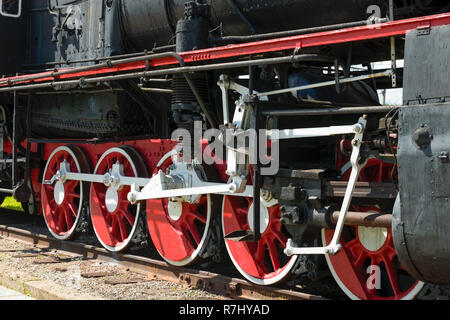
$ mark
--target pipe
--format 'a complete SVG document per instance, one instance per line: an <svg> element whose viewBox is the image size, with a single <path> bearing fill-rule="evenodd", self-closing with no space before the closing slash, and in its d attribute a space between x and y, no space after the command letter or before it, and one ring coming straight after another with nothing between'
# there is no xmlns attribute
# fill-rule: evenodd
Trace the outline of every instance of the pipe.
<svg viewBox="0 0 450 320"><path fill-rule="evenodd" d="M374 227L379 228L392 228L392 214L381 214L369 212L358 212L348 211L345 218L344 224L350 226ZM315 209L311 211L308 220L309 225L315 227L319 228L334 229L338 221L340 215L340 211L334 211L329 208L323 208L318 210Z"/></svg>
<svg viewBox="0 0 450 320"><path fill-rule="evenodd" d="M102 61L110 60L114 58L116 59L145 56L146 55L155 53L161 53L165 51L172 51L176 49L176 45L167 45L153 48L152 50L118 55L106 57L75 60L57 61L49 62L45 63L46 66L67 65L81 63L95 62L96 63ZM39 66L43 66L38 64L28 65L26 64L22 67Z"/></svg>
<svg viewBox="0 0 450 320"><path fill-rule="evenodd" d="M332 86L338 83L343 84L360 81L365 80L382 77L388 77L393 75L395 73L391 70L387 71L374 74L365 75L361 76L346 78L338 78L338 80L329 81L296 87L288 88L277 90L266 92L258 93L257 96L262 97L273 95L277 95L285 93L291 93L289 92L299 91L327 86Z"/></svg>
<svg viewBox="0 0 450 320"><path fill-rule="evenodd" d="M11 86L16 83L21 82L41 79L51 77L55 78L59 76L66 75L74 74L82 72L91 71L97 69L106 68L110 68L118 65L143 61L164 58L169 57L173 57L179 61L180 65L184 66L184 60L181 64L182 59L179 55L174 52L165 52L161 53L132 57L123 59L115 60L109 60L105 62L99 64L74 68L72 69L60 71L50 72L27 77L23 77L15 79L10 79L6 81L1 81L0 85L7 85Z"/></svg>
<svg viewBox="0 0 450 320"><path fill-rule="evenodd" d="M345 218L345 225L360 226L368 227L385 228L392 228L392 214L382 214L367 212L348 212ZM340 215L340 211L334 211L331 216L331 223L336 224L338 220Z"/></svg>
<svg viewBox="0 0 450 320"><path fill-rule="evenodd" d="M39 84L34 84L19 86L0 88L0 92L5 92L37 89L46 88L54 88L58 86L74 86L78 85L82 86L86 84L122 80L136 78L158 76L197 72L238 68L261 65L288 63L298 62L303 60L302 55L290 56L276 58L272 58L240 61L236 62L222 63L204 65L194 66L188 66L173 68L159 70L136 72L118 75L105 76L94 78L89 78L74 80L48 82ZM175 54L173 51L171 54ZM47 74L45 77L49 77Z"/></svg>
<svg viewBox="0 0 450 320"><path fill-rule="evenodd" d="M146 87L142 86L139 86L140 90L148 92L151 92L165 94L172 94L174 91L171 89L153 88Z"/></svg>
<svg viewBox="0 0 450 320"><path fill-rule="evenodd" d="M367 106L363 107L344 107L322 108L313 108L285 110L266 110L262 111L262 115L267 117L272 116L282 117L299 116L315 116L328 115L351 114L381 113L386 113L395 109L400 108L397 106Z"/></svg>
<svg viewBox="0 0 450 320"><path fill-rule="evenodd" d="M213 39L212 42L216 44L227 44L236 42L241 43L256 41L260 41L272 39L276 38L280 38L292 36L297 36L307 34L336 30L354 27L363 26L368 24L368 20L363 20L361 21L352 22L318 27L299 29L294 30L277 32L244 36L227 36ZM388 19L384 18L379 20L379 23L384 23L388 21Z"/></svg>
<svg viewBox="0 0 450 320"><path fill-rule="evenodd" d="M1 188L0 189L0 195L1 193L6 194L14 194L14 190L7 189Z"/></svg>

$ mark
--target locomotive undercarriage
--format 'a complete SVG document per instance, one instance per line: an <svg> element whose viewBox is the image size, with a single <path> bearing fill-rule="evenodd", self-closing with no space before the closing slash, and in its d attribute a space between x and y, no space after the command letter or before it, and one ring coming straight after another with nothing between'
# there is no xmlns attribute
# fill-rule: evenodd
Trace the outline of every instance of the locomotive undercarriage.
<svg viewBox="0 0 450 320"><path fill-rule="evenodd" d="M305 53L299 39L293 48L281 50L270 49L246 54L224 56L213 64L208 63L212 56L200 50L190 62L182 53L205 46L203 35L196 34L192 39L177 39L177 53L147 54L131 58L108 60L97 68L119 67L137 63L145 65L134 73L125 69L103 75L93 66L80 70L83 76L56 80L66 72L52 71L52 82L13 78L7 83L0 82L0 90L15 92L2 102L13 116L3 127L11 143L3 143L4 166L1 192L13 194L31 213L42 214L52 235L62 240L69 240L92 227L101 245L112 253L153 244L163 259L174 266L184 266L207 260L221 262L226 253L243 277L258 285L273 285L296 279L321 282L327 269L348 297L358 299L409 299L420 295L426 285L409 274L398 258L392 230L392 215L398 194L397 152L399 132L398 107L379 105L376 89L394 84L399 71L395 69L395 41L391 41L385 53L392 54L392 68L376 72L367 67L353 68L351 48L345 57L328 56L319 50ZM62 97L64 110L71 110L70 103L80 103L97 88L103 90L98 100L123 99L110 87L133 96L131 107L143 129L131 126L141 137L133 138L133 133L112 131L82 140L76 135L55 140L47 139L55 134L45 133L45 121L41 122L39 132L33 131L33 112L41 111L35 101L50 101L47 106L60 104L50 93L79 91L83 95L70 102ZM135 95L136 88L158 101L161 107ZM154 119L140 119L136 108L147 114L156 113ZM181 67L168 67L157 59L170 59ZM112 116L113 128L123 128L120 117ZM186 34L193 32L185 18L181 27ZM19 105L25 105L26 116L18 117ZM117 102L118 112L128 112L122 103ZM171 113L172 117L164 127L160 122ZM171 139L165 139L171 129L178 129ZM36 89L43 97L35 99Z"/></svg>
<svg viewBox="0 0 450 320"><path fill-rule="evenodd" d="M187 162L176 152L169 150L175 146L175 142L149 142L168 152L158 152L159 158L150 157L154 164L147 173L146 147L140 147L138 142L122 142L123 147L114 147L94 157L100 158L94 171L90 169L93 155L83 155L86 145L58 146L49 157L42 175L40 197L45 219L53 236L66 240L73 237L91 221L100 243L110 251L119 251L145 243L148 231L159 253L169 263L181 266L209 258L219 262L224 250L223 241L236 267L249 281L265 285L276 284L300 275L315 280L323 271L323 261L303 255L335 254L341 250L339 241L348 211L359 218L358 227L384 228L391 222L376 220L390 215L381 215L382 211L373 211L363 219L357 209L350 210L350 203L358 174L369 158L378 153L367 147L360 153L363 135L368 125L367 120L374 112L384 114L393 108L373 106L366 115L358 120L356 115L332 121L330 127L304 127L295 129L269 130L261 141L274 139L273 144L285 139L314 139L318 137L331 137L327 144L335 144L337 151L336 135L350 144L350 160L342 172L298 163L280 170L282 176L261 177L259 201L255 201L254 178L248 178L249 172L249 144L230 146L223 142L229 151L222 167L215 161L213 170L218 177L209 180L204 166L195 160ZM254 128L255 106L263 105L259 112L264 115L264 105L274 106L265 97L256 103L248 94L248 88L229 80L228 75L222 75L218 83L225 101L230 99L229 90L240 98L236 103L232 124L225 120L228 130L222 129L221 133L238 135ZM332 185L347 172L352 172L349 185L340 185L340 196ZM254 261L254 266L248 264L247 260L235 255L250 243L258 248L244 250ZM227 216L239 209L244 212L247 220L244 225ZM332 230L337 223L334 240L329 243L329 233L320 234L320 229ZM225 103L223 110L224 116L231 113L230 103ZM370 136L379 136L383 134L377 126ZM380 199L375 198L368 201L377 208ZM260 253L259 244L267 245L266 253ZM186 247L180 251L166 248L175 241L171 248ZM280 146L281 160L287 147ZM313 122L318 116L309 116L307 122ZM385 183L380 189L389 185L392 192L393 183ZM342 206L338 204L343 194L345 200ZM185 157L189 151L179 150ZM389 194L388 201L392 202L393 195ZM166 221L158 226L155 221ZM332 189L324 191L325 185ZM228 78L227 86L222 82ZM255 273L254 267L261 269ZM335 200L330 202L329 195ZM273 121L264 122L273 125Z"/></svg>

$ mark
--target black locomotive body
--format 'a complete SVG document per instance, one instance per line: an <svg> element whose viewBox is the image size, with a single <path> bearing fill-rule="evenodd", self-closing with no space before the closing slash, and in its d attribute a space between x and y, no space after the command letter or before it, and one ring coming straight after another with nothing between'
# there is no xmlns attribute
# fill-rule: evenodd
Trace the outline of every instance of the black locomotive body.
<svg viewBox="0 0 450 320"><path fill-rule="evenodd" d="M180 267L204 259L222 260L226 250L237 269L248 280L260 285L276 284L296 277L297 281L322 281L326 263L337 283L351 299L406 299L420 296L430 283L450 284L450 270L448 266L450 220L446 216L449 193L445 183L448 172L447 130L445 122L450 95L448 29L445 25L450 11L449 1L431 0L347 0L343 1L271 0L68 0L2 1L0 16L0 106L2 118L1 194L13 194L31 214L42 214L52 235L65 241L92 225L100 244L114 253L151 241L166 262ZM253 140L240 143L238 136L263 129L281 133L280 141L268 144L281 169L270 175L260 174L266 167L260 160L249 164ZM403 86L405 107L381 106L378 91ZM213 155L214 164L201 164L195 146L220 141L225 156ZM366 287L373 266L380 268L381 287ZM215 128L221 135L202 143L194 133L199 127L201 135ZM171 148L191 144L189 152L183 149L183 158L176 160ZM374 70L375 62L390 60L389 70ZM192 134L189 138L170 139L176 129ZM301 247L316 248L321 242L325 252L310 254ZM223 191L195 194L196 187ZM234 140L231 144L223 137L229 131ZM340 243L335 243L334 235L340 233ZM405 68L395 64L404 58Z"/></svg>
<svg viewBox="0 0 450 320"><path fill-rule="evenodd" d="M250 3L246 1L211 1L207 21L188 28L203 29L203 34L214 31L199 44L194 32L189 33L181 29L189 24L180 22L185 16L185 0L175 1L50 1L23 1L24 10L20 20L12 18L3 18L4 28L13 31L4 35L12 48L5 53L5 74L28 72L57 67L90 65L105 57L118 56L178 44L178 52L237 42L250 42L252 38L246 40L245 36L361 21L375 14L385 14L388 8L386 1L346 1L333 11L333 1L313 5L308 1L257 1ZM107 137L122 134L130 136L151 133L153 129L161 137L163 128L147 128L149 117L160 112L161 106L168 103L163 97L155 101L141 93L129 93L137 90L132 83L122 83L122 87L104 88L111 93L99 93L66 97L41 97L34 102L37 106L33 108L36 130L42 135L45 131L55 137L61 135L83 138L98 136ZM356 45L352 53L352 63L382 60L385 42ZM425 14L444 7L443 2L429 1L422 6L398 6L399 17L407 17ZM345 59L348 53L347 46L336 46L324 49L324 54ZM66 120L75 103L78 107L79 119ZM133 110L139 110L146 114L147 122L133 114ZM166 118L164 111L157 120L150 120L159 122ZM176 40L178 35L188 40ZM125 101L135 105L130 109ZM117 92L122 90L126 86L125 93ZM296 17L301 13L301 18Z"/></svg>

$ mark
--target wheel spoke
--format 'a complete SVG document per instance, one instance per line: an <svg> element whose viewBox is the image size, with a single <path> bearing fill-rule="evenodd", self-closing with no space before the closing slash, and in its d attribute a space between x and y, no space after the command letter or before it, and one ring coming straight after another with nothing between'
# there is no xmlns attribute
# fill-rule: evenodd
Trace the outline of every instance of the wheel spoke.
<svg viewBox="0 0 450 320"><path fill-rule="evenodd" d="M118 231L119 225L118 227L118 222L116 216L111 215L111 227L110 229L111 239L117 239Z"/></svg>
<svg viewBox="0 0 450 320"><path fill-rule="evenodd" d="M123 217L127 220L131 227L133 227L135 223L135 217L133 217L129 211L125 209L120 209L119 211Z"/></svg>
<svg viewBox="0 0 450 320"><path fill-rule="evenodd" d="M186 227L187 229L193 238L197 245L197 247L200 243L202 238L197 229L195 225L191 223L186 223L185 229Z"/></svg>
<svg viewBox="0 0 450 320"><path fill-rule="evenodd" d="M207 198L206 196L202 196L202 198L201 196L199 202L194 205L195 209L199 209L197 208L201 206L206 203L207 203Z"/></svg>
<svg viewBox="0 0 450 320"><path fill-rule="evenodd" d="M351 260L347 258L350 263L351 267L347 268L346 271L349 274L347 275L352 277L357 281L354 281L354 283L355 287L352 289L362 295L358 298L362 298L364 300L368 300L370 295L369 294L367 284L365 280L366 279L362 274L361 269L356 268L351 264Z"/></svg>
<svg viewBox="0 0 450 320"><path fill-rule="evenodd" d="M65 227L65 214L63 209L60 205L58 212L58 224L57 222L58 227L58 231L60 232L64 232L65 230L64 225Z"/></svg>
<svg viewBox="0 0 450 320"><path fill-rule="evenodd" d="M120 231L121 238L121 242L125 241L128 237L128 232L125 221L119 217L117 217L117 219Z"/></svg>
<svg viewBox="0 0 450 320"><path fill-rule="evenodd" d="M57 230L58 228L55 222L56 216L57 216L56 211L59 210L57 206L55 209L51 209L50 216L53 218L51 219L46 219L46 221L48 225L51 230Z"/></svg>
<svg viewBox="0 0 450 320"><path fill-rule="evenodd" d="M280 231L276 230L278 231L274 231L273 234L279 242L282 247L282 248L286 248L286 245L288 240L286 236Z"/></svg>
<svg viewBox="0 0 450 320"><path fill-rule="evenodd" d="M360 268L366 260L367 256L365 252L363 251L361 251L355 260L354 259L353 266L356 268Z"/></svg>
<svg viewBox="0 0 450 320"><path fill-rule="evenodd" d="M55 176L57 171L55 168L53 168L49 167L48 170L49 173L50 171L49 179L46 180L49 180Z"/></svg>
<svg viewBox="0 0 450 320"><path fill-rule="evenodd" d="M48 202L50 203L48 203L52 211L55 211L58 206L55 199L53 198Z"/></svg>
<svg viewBox="0 0 450 320"><path fill-rule="evenodd" d="M96 196L99 197L97 198L103 202L105 202L106 198L106 194L103 192L96 192Z"/></svg>
<svg viewBox="0 0 450 320"><path fill-rule="evenodd" d="M263 276L269 273L264 263L266 251L266 246L265 242L261 239L260 239L257 244L257 248L255 256L254 254L255 263L258 272L261 277L265 277Z"/></svg>
<svg viewBox="0 0 450 320"><path fill-rule="evenodd" d="M345 247L351 249L352 249L357 246L360 246L361 245L358 239L356 238L352 240L345 243Z"/></svg>
<svg viewBox="0 0 450 320"><path fill-rule="evenodd" d="M264 261L266 249L266 244L264 240L262 239L261 239L257 242L256 246L257 246L256 252L254 256L259 265L264 264Z"/></svg>
<svg viewBox="0 0 450 320"><path fill-rule="evenodd" d="M188 235L189 231L186 227L188 226L184 225L177 230L174 230L177 238L178 238L180 246L176 249L181 251L178 253L184 256L189 256L195 249L193 246L192 242L188 239ZM166 248L169 249L173 249L171 248Z"/></svg>
<svg viewBox="0 0 450 320"><path fill-rule="evenodd" d="M80 182L75 180L71 181L70 181L65 184L65 192L68 193L66 192L71 192L71 191L73 192L75 188L79 185Z"/></svg>
<svg viewBox="0 0 450 320"><path fill-rule="evenodd" d="M278 251L274 242L267 240L266 242L268 249L270 257L274 271L276 271L281 268L281 266L279 258Z"/></svg>
<svg viewBox="0 0 450 320"><path fill-rule="evenodd" d="M62 212L63 210L67 229L68 232L71 228L72 228L74 223L73 218L70 212L67 211L66 208L62 207Z"/></svg>
<svg viewBox="0 0 450 320"><path fill-rule="evenodd" d="M207 222L207 221L206 217L205 217L198 212L197 212L190 210L185 213L189 216L190 216L195 219L199 221L204 224L208 223Z"/></svg>
<svg viewBox="0 0 450 320"><path fill-rule="evenodd" d="M81 195L76 193L71 192L67 192L66 194L65 192L65 197L72 198L81 198Z"/></svg>
<svg viewBox="0 0 450 320"><path fill-rule="evenodd" d="M78 215L78 209L77 209L75 204L72 202L67 202L67 205L70 210L74 216L76 218Z"/></svg>
<svg viewBox="0 0 450 320"><path fill-rule="evenodd" d="M396 268L394 266L392 262L386 259L383 259L386 269L390 283L396 297L400 297L401 291L399 285L398 276L398 272Z"/></svg>

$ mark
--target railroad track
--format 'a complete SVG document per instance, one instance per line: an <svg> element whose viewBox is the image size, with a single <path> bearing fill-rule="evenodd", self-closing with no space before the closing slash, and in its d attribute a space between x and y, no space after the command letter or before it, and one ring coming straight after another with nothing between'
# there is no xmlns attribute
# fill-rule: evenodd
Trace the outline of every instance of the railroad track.
<svg viewBox="0 0 450 320"><path fill-rule="evenodd" d="M173 267L162 261L137 255L129 254L112 253L102 248L96 246L78 242L68 241L61 241L48 236L20 228L4 225L0 225L0 237L21 242L39 248L44 248L50 250L56 250L66 253L79 255L86 259L95 259L105 263L109 263L129 269L131 271L146 275L149 279L156 279L184 284L216 294L228 297L234 299L257 300L325 300L320 296L292 290L271 287L264 287L256 286L244 280L211 272L188 268Z"/></svg>

